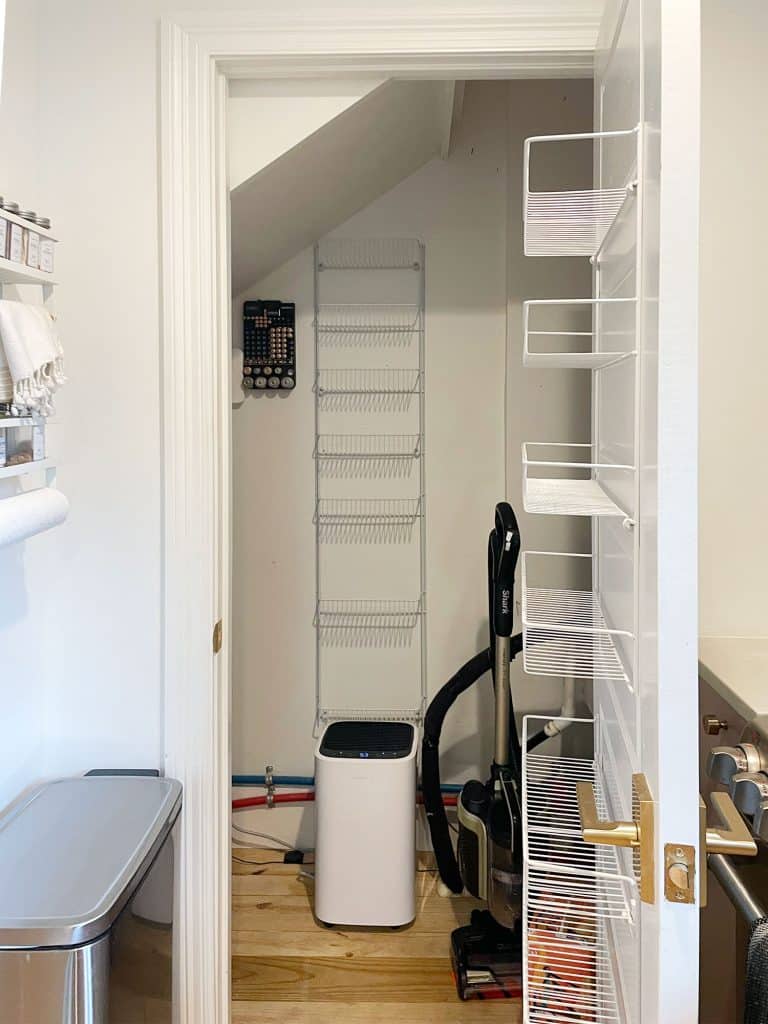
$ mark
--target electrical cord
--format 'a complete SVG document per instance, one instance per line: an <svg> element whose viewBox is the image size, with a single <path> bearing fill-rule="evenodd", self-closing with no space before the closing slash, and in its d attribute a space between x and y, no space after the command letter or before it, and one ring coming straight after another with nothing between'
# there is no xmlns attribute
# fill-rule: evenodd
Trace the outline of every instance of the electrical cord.
<svg viewBox="0 0 768 1024"><path fill-rule="evenodd" d="M273 842L292 852L296 847L276 836L242 827L233 822L232 829L236 832Z"/></svg>

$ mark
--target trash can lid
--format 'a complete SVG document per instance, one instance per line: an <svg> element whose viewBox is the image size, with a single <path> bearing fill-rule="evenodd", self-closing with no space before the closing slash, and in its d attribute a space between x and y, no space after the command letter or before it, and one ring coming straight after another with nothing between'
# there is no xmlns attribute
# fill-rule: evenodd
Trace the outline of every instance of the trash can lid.
<svg viewBox="0 0 768 1024"><path fill-rule="evenodd" d="M171 830L181 807L182 784L170 778L124 777L69 778L42 785L0 818L0 949L26 949L73 946L88 943L107 932L144 877Z"/></svg>

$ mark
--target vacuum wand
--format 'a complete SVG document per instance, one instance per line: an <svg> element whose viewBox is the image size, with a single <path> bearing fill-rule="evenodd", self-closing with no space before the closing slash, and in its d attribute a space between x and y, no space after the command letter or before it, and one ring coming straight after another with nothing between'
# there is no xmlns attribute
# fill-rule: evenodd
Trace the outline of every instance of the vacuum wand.
<svg viewBox="0 0 768 1024"><path fill-rule="evenodd" d="M508 767L510 760L510 731L514 724L510 719L510 652L513 627L513 598L515 571L520 549L520 533L514 512L508 502L501 502L496 507L494 528L489 537L490 615L494 662L495 706L495 725L494 762L499 767Z"/></svg>
<svg viewBox="0 0 768 1024"><path fill-rule="evenodd" d="M506 767L509 763L510 716L509 688L510 684L510 636L497 636L495 643L495 677L496 681L495 698L495 728L494 761L497 766Z"/></svg>

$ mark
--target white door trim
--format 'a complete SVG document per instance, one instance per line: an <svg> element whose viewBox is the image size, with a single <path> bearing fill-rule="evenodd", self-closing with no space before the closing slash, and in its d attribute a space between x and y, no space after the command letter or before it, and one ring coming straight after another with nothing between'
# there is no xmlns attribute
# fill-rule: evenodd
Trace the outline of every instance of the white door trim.
<svg viewBox="0 0 768 1024"><path fill-rule="evenodd" d="M590 77L601 6L593 0L525 3L510 0L504 13L478 9L469 0L462 12L451 10L426 18L415 3L410 11L368 10L361 4L302 12L287 0L284 9L186 14L164 21L161 33L161 178L163 353L165 770L184 782L185 805L181 835L176 945L178 1016L179 1024L227 1024L230 1011L230 560L230 307L225 122L227 77L369 74L373 76L471 78ZM224 645L218 656L212 650L212 629L218 619L224 622Z"/></svg>

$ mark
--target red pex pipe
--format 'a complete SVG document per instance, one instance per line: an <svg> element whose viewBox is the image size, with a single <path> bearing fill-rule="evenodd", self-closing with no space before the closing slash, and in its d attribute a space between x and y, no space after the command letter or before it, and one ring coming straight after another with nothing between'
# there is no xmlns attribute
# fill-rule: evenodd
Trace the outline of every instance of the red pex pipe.
<svg viewBox="0 0 768 1024"><path fill-rule="evenodd" d="M301 792L277 793L272 797L275 805L279 804L313 802L315 798L315 791L303 791ZM232 801L232 810L238 810L266 806L268 798L265 794L259 796L237 799ZM456 795L444 795L443 800L444 805L448 807L455 807L458 799ZM422 803L421 793L418 795L417 802Z"/></svg>

